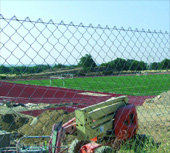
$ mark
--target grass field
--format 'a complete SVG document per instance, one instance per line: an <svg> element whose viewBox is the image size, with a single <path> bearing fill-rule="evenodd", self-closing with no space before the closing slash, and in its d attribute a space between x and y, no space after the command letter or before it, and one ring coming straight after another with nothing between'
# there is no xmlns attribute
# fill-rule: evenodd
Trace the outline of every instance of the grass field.
<svg viewBox="0 0 170 153"><path fill-rule="evenodd" d="M162 74L160 75L152 75L132 76L117 76L97 77L76 78L70 79L53 79L51 82L51 86L63 87L67 88L83 90L94 91L103 92L107 92L119 94L123 94L139 96L146 96L157 95L165 91L166 91L170 90L170 74ZM15 81L15 83L29 84L33 85L50 86L50 80L46 79L47 80L31 80L19 81Z"/></svg>

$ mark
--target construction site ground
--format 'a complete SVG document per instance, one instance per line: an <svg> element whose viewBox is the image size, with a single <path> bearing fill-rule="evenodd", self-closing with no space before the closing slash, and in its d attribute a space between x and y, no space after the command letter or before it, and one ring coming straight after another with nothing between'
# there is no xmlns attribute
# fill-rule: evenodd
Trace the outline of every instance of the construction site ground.
<svg viewBox="0 0 170 153"><path fill-rule="evenodd" d="M52 126L54 123L62 121L64 123L70 119L74 117L74 112L67 112L63 110L49 110L45 111L38 116L34 117L35 116L26 115L19 112L30 110L35 110L47 108L54 108L49 104L45 104L41 103L39 104L28 104L28 106L12 106L4 104L0 106L0 128L9 132L16 133L16 139L24 135L51 135ZM144 105L137 107L139 126L138 134L145 134L149 136L153 137L154 141L162 144L158 147L164 149L165 145L168 150L167 146L170 146L170 91L161 94L153 98L145 100ZM37 143L37 144L41 141L36 139L34 140L27 140L23 143ZM70 143L76 137L74 136L67 137L67 142ZM50 104L55 105L57 108L57 104Z"/></svg>

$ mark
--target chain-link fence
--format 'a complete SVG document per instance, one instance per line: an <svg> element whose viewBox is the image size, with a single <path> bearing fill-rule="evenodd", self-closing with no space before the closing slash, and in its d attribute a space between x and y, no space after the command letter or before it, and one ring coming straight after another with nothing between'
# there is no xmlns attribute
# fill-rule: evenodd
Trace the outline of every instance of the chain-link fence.
<svg viewBox="0 0 170 153"><path fill-rule="evenodd" d="M170 116L169 114L170 106L170 35L168 32L145 30L117 28L104 27L91 25L86 26L81 23L78 26L73 23L65 24L62 20L59 24L53 21L45 22L41 19L34 21L27 17L23 21L14 16L10 20L0 15L0 113L0 152L49 152L53 153L62 152L146 152L170 152Z"/></svg>

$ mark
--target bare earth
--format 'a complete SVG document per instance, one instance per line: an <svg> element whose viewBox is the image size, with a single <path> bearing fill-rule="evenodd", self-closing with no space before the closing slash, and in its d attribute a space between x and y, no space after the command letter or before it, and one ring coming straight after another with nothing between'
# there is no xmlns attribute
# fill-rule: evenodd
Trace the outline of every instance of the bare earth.
<svg viewBox="0 0 170 153"><path fill-rule="evenodd" d="M162 149L166 148L165 152L168 152L170 151L170 91L166 91L168 92L165 92L152 99L147 99L142 106L137 107L138 116L139 122L139 129L138 133L146 134L154 138L155 141L161 143L160 150L162 152L164 152Z"/></svg>

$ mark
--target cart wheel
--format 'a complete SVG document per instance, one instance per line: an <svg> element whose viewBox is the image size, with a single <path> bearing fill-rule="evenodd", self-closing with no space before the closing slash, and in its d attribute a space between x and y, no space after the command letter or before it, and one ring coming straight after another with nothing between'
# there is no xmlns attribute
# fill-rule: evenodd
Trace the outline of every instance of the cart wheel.
<svg viewBox="0 0 170 153"><path fill-rule="evenodd" d="M95 150L95 153L112 153L113 151L113 149L111 147L107 146L102 146L100 147Z"/></svg>
<svg viewBox="0 0 170 153"><path fill-rule="evenodd" d="M68 153L80 153L80 150L82 146L90 142L91 141L85 140L80 140L76 139L73 141L72 142L69 148Z"/></svg>

